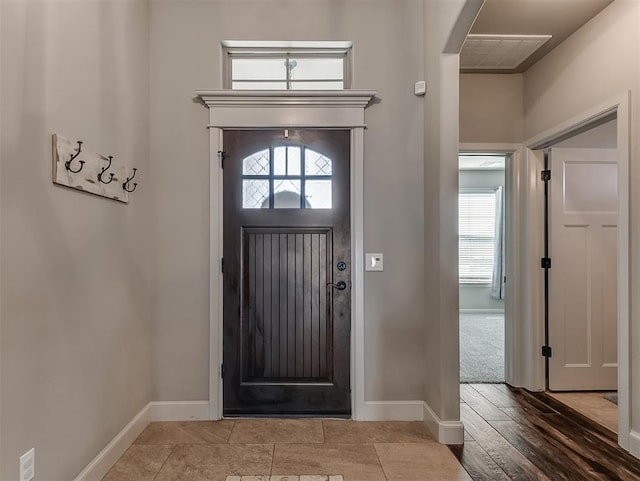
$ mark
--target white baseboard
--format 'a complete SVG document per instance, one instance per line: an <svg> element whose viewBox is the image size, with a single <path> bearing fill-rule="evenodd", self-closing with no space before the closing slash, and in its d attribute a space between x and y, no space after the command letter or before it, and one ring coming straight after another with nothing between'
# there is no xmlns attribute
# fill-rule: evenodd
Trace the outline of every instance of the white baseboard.
<svg viewBox="0 0 640 481"><path fill-rule="evenodd" d="M172 402L159 401L148 403L79 474L72 481L100 481L151 421L170 421L209 420L209 401L194 401Z"/></svg>
<svg viewBox="0 0 640 481"><path fill-rule="evenodd" d="M179 402L165 401L156 401L150 403L151 411L151 421L181 421L210 420L210 406L209 401L183 401Z"/></svg>
<svg viewBox="0 0 640 481"><path fill-rule="evenodd" d="M188 401L178 402L156 401L146 405L82 471L72 481L100 481L151 421L169 421L206 420L210 419L209 401ZM365 405L364 420L369 421L424 421L432 432L436 440L444 444L462 444L464 435L462 422L456 421L441 421L424 401L367 401ZM640 437L637 433L631 432L632 445L637 447L636 453L640 453Z"/></svg>
<svg viewBox="0 0 640 481"><path fill-rule="evenodd" d="M423 417L422 406L424 401L366 401L365 403L363 420L368 421L422 421Z"/></svg>
<svg viewBox="0 0 640 481"><path fill-rule="evenodd" d="M443 444L452 445L459 445L464 443L464 427L462 421L442 421L430 407L426 402L423 402L423 420L437 441Z"/></svg>
<svg viewBox="0 0 640 481"><path fill-rule="evenodd" d="M635 458L640 458L640 433L632 429L629 434L629 451Z"/></svg>
<svg viewBox="0 0 640 481"><path fill-rule="evenodd" d="M130 446L151 421L151 404L149 403L116 435L113 439L74 479L74 481L100 481L107 473L115 463Z"/></svg>
<svg viewBox="0 0 640 481"><path fill-rule="evenodd" d="M460 314L503 314L505 313L505 309L459 309Z"/></svg>

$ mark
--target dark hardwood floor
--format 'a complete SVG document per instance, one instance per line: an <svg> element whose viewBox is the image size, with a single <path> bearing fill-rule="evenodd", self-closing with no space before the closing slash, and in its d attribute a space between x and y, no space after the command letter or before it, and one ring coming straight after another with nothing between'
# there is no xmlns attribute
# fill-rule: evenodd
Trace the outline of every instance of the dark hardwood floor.
<svg viewBox="0 0 640 481"><path fill-rule="evenodd" d="M462 384L461 389L461 418L465 426L465 445L450 448L474 480L581 480L616 480L627 481L640 480L640 461L634 458L617 445L615 434L586 418L543 393L530 393L524 390L511 388L503 384Z"/></svg>

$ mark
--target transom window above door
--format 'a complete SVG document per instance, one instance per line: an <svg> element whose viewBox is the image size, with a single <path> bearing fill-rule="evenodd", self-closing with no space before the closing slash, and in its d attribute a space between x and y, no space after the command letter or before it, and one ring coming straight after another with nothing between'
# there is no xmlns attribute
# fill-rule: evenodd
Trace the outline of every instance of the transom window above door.
<svg viewBox="0 0 640 481"><path fill-rule="evenodd" d="M332 209L332 179L333 169L332 160L322 154L304 146L287 146L272 147L252 154L242 159L242 206L246 209Z"/></svg>
<svg viewBox="0 0 640 481"><path fill-rule="evenodd" d="M351 49L351 42L258 42L224 41L223 48L226 58L225 88L236 90L341 90L349 88L349 57Z"/></svg>

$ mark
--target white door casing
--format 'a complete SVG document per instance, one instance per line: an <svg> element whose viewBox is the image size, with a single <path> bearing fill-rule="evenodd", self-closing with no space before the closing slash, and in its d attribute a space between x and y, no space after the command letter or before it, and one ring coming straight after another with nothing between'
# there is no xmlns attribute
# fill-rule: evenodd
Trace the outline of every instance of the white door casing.
<svg viewBox="0 0 640 481"><path fill-rule="evenodd" d="M552 265L550 270L549 299L550 304L549 327L550 345L553 351L549 364L549 389L558 391L575 390L617 390L617 172L616 149L597 149L553 148L551 152L550 213L550 254Z"/></svg>
<svg viewBox="0 0 640 481"><path fill-rule="evenodd" d="M222 363L222 318L222 276L220 266L222 254L223 185L219 152L223 150L222 133L225 129L265 129L308 128L347 129L351 131L350 165L351 169L351 252L352 278L351 353L352 419L365 420L364 381L364 229L363 223L364 193L364 110L377 92L360 90L326 91L281 91L199 90L195 93L209 109L210 153L210 334L209 417L213 420L222 418L222 387L220 367Z"/></svg>
<svg viewBox="0 0 640 481"><path fill-rule="evenodd" d="M542 230L543 226L543 184L540 180L540 172L544 167L542 150L550 147L570 137L613 118L617 119L617 155L618 189L617 258L618 364L618 444L640 459L640 433L632 429L631 416L633 403L632 394L632 379L634 375L632 357L635 351L631 318L631 266L630 221L632 217L630 209L631 192L630 185L632 178L630 170L631 152L630 126L631 122L631 91L624 91L526 140L522 177L517 187L519 200L522 204L523 224L522 246L520 264L524 282L518 289L519 317L517 321L526 337L522 338L527 351L523 354L524 374L522 387L534 391L545 390L544 360L539 349L543 342L544 318L541 306L544 306L543 283L543 271L540 267L540 259L543 254Z"/></svg>

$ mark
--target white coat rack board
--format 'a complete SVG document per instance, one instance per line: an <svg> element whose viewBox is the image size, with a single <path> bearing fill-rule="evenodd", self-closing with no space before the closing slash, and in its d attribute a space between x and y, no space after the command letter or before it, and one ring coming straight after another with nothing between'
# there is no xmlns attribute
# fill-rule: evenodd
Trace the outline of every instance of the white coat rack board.
<svg viewBox="0 0 640 481"><path fill-rule="evenodd" d="M132 169L134 174L127 178L127 168L122 165L117 165L112 157L106 157L102 155L88 150L78 141L74 142L54 133L53 138L53 182L57 184L108 198L125 203L129 203L129 192L133 191L137 184L130 182L135 174L136 169Z"/></svg>

